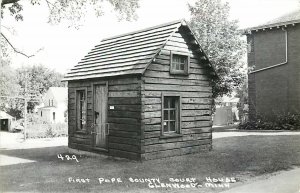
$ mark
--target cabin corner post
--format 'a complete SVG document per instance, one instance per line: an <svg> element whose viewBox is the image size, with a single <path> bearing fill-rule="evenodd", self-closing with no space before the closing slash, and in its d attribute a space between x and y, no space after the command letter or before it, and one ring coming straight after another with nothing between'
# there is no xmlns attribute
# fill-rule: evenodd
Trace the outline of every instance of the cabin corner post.
<svg viewBox="0 0 300 193"><path fill-rule="evenodd" d="M145 159L145 122L143 121L145 117L144 112L145 114L145 88L143 76L142 78L141 76L139 81L140 87L140 92L141 110L141 114L140 125L141 129L140 140L140 157L141 161L144 161Z"/></svg>

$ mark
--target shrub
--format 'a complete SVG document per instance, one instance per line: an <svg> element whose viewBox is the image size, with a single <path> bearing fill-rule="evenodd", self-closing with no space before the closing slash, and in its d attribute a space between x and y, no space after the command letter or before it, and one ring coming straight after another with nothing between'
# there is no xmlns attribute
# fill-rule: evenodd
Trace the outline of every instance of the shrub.
<svg viewBox="0 0 300 193"><path fill-rule="evenodd" d="M66 123L55 123L51 124L43 123L31 123L33 124L28 124L27 128L26 133L27 138L49 138L67 136L68 134L68 128Z"/></svg>
<svg viewBox="0 0 300 193"><path fill-rule="evenodd" d="M277 114L271 119L261 116L257 116L256 120L255 121L247 122L243 124L240 124L238 128L242 130L290 130L300 130L300 114L296 114L289 113L285 114Z"/></svg>

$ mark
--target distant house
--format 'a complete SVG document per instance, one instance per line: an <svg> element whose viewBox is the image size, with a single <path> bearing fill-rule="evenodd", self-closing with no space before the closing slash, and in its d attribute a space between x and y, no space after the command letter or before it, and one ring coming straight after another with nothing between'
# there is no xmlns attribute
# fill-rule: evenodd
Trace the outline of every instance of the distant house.
<svg viewBox="0 0 300 193"><path fill-rule="evenodd" d="M12 130L11 125L12 125L12 121L16 120L15 119L15 118L3 111L0 111L0 130L3 131L10 131Z"/></svg>
<svg viewBox="0 0 300 193"><path fill-rule="evenodd" d="M68 108L69 148L105 153L112 156L141 160L154 159L199 152L211 149L212 145L212 135L211 131L212 125L211 117L212 109L212 89L211 82L216 75L207 57L187 23L183 20L169 23L102 40L100 44L96 46L64 77L68 83Z"/></svg>
<svg viewBox="0 0 300 193"><path fill-rule="evenodd" d="M249 105L249 116L250 120L254 120L259 115L271 118L276 114L280 114L289 112L294 113L299 113L300 109L300 10L296 11L262 25L248 29L246 31L248 46L248 66L251 70L248 75Z"/></svg>
<svg viewBox="0 0 300 193"><path fill-rule="evenodd" d="M37 112L42 121L48 123L56 123L65 122L66 120L66 113L65 115L67 108L67 88L65 87L50 87L48 91L45 94L43 98L43 104L38 108L38 112Z"/></svg>
<svg viewBox="0 0 300 193"><path fill-rule="evenodd" d="M239 115L238 108L239 98L233 97L224 96L220 98L217 98L215 101L216 106L216 110L214 114L213 123L213 125L229 125L234 123L234 122L239 120Z"/></svg>

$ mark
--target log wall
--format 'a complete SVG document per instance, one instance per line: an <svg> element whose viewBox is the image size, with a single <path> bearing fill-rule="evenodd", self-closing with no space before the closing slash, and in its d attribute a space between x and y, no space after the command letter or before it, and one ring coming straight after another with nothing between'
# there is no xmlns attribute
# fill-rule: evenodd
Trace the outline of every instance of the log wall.
<svg viewBox="0 0 300 193"><path fill-rule="evenodd" d="M192 43L189 43L189 38L181 33L176 33L170 39L155 60L150 64L142 78L142 86L141 90L142 102L142 118L141 122L142 134L142 159L153 159L193 153L210 149L212 142L212 137L211 130L212 124L211 117L212 89L210 85L209 77L207 76L208 72L204 64L200 63L200 60L197 56ZM170 138L162 138L161 134L162 92L181 93L181 132L182 136ZM170 61L171 51L181 52L190 55L190 64L189 75L170 75Z"/></svg>
<svg viewBox="0 0 300 193"><path fill-rule="evenodd" d="M140 85L140 79L136 76L130 76L128 77L117 77L106 79L97 79L81 81L69 81L68 98L68 107L69 111L68 115L69 121L69 147L87 151L96 151L93 145L94 137L91 133L93 120L93 109L92 84L101 81L108 81L108 121L109 127L108 150L108 154L117 157L123 157L131 159L140 159L141 144L140 139L141 132L140 127L141 114ZM75 93L76 88L87 88L87 131L82 133L77 131L76 130ZM114 109L110 109L109 106L114 106Z"/></svg>

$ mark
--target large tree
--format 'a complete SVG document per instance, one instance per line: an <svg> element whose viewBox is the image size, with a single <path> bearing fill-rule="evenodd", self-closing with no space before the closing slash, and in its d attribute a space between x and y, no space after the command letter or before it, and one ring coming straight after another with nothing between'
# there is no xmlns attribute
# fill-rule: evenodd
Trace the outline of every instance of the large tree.
<svg viewBox="0 0 300 193"><path fill-rule="evenodd" d="M216 71L219 76L219 79L215 80L213 86L213 93L215 97L230 93L234 89L240 85L242 81L243 73L241 70L243 67L243 58L245 47L245 40L244 42L238 28L238 22L234 20L229 20L229 14L230 8L228 3L222 3L221 0L197 0L194 5L189 5L189 9L191 13L191 19L190 23L203 49L204 49Z"/></svg>
<svg viewBox="0 0 300 193"><path fill-rule="evenodd" d="M50 87L60 87L65 85L61 82L63 75L53 70L51 70L41 65L27 66L19 68L15 70L8 65L0 66L0 96L6 96L9 98L0 98L0 110L3 110L18 118L23 117L24 104L24 100L17 97L24 97L28 98L28 111L33 111L34 107L39 104L44 93L47 92Z"/></svg>
<svg viewBox="0 0 300 193"><path fill-rule="evenodd" d="M106 4L111 5L114 10L117 14L120 19L130 20L136 17L135 11L139 7L138 0L28 0L32 5L36 6L44 4L48 7L49 11L49 23L55 24L60 22L63 20L67 20L71 25L76 27L76 25L84 16L88 12L93 11L96 16L100 16L104 14L103 8ZM0 0L0 10L1 14L0 21L0 32L1 38L8 42L10 47L16 52L28 57L32 56L19 51L15 46L11 44L2 31L1 21L4 15L4 10L8 10L11 16L12 16L17 20L23 20L23 14L22 16L23 7L22 2L25 0ZM0 61L2 52L0 47Z"/></svg>
<svg viewBox="0 0 300 193"><path fill-rule="evenodd" d="M25 96L29 96L29 98L33 98L29 101L28 107L28 111L32 111L36 105L40 103L42 101L39 101L45 92L47 92L50 87L61 87L65 84L61 82L63 75L53 70L51 70L42 65L35 65L33 66L29 66L18 68L16 72L17 74L17 80L18 86L19 84L22 89L20 91L20 95ZM26 91L25 89L26 86Z"/></svg>

